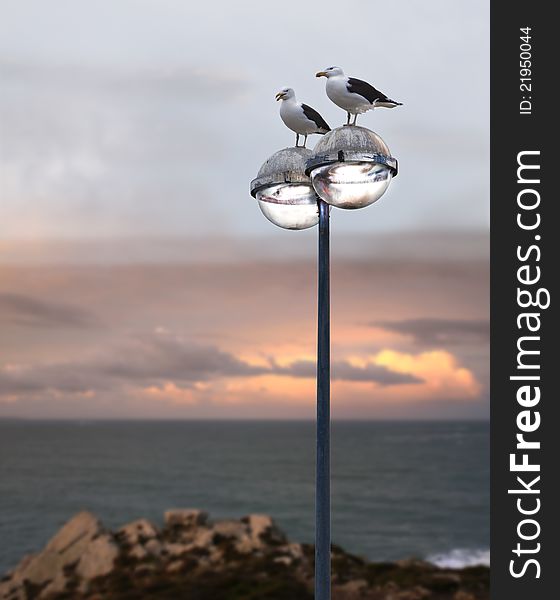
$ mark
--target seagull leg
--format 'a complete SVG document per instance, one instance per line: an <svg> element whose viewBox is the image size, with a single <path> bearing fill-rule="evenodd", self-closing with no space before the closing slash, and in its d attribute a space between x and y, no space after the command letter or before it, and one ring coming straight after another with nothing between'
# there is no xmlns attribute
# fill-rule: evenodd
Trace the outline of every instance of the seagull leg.
<svg viewBox="0 0 560 600"><path fill-rule="evenodd" d="M357 112L354 116L353 125L357 125L356 124L358 114Z"/></svg>
<svg viewBox="0 0 560 600"><path fill-rule="evenodd" d="M305 134L303 147L305 148L306 146L307 139L308 135L306 134Z"/></svg>
<svg viewBox="0 0 560 600"><path fill-rule="evenodd" d="M296 147L298 147L299 141L299 135L300 134L296 133Z"/></svg>
<svg viewBox="0 0 560 600"><path fill-rule="evenodd" d="M346 125L350 125L350 122L351 116L350 112L347 112L347 121Z"/></svg>

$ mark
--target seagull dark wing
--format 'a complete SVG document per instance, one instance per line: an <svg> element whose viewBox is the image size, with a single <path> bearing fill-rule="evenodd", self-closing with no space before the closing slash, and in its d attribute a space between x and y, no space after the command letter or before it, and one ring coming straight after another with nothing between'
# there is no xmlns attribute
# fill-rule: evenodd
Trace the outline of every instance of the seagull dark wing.
<svg viewBox="0 0 560 600"><path fill-rule="evenodd" d="M354 78L348 78L347 89L349 92L359 94L373 104L375 101L380 102L384 102L395 103L391 99L368 83L364 81Z"/></svg>
<svg viewBox="0 0 560 600"><path fill-rule="evenodd" d="M302 103L302 108L305 116L316 124L318 129L325 130L326 132L331 130L330 126L326 122L322 116L313 108L307 105Z"/></svg>

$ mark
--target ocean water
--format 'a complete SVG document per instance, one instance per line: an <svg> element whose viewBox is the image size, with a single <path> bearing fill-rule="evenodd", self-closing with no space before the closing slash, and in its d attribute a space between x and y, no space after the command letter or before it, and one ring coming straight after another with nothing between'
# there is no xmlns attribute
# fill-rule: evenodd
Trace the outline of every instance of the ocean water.
<svg viewBox="0 0 560 600"><path fill-rule="evenodd" d="M212 518L239 517L252 512L270 513L294 541L312 542L314 533L314 424L308 422L48 422L0 421L0 574L15 565L24 554L38 550L68 518L81 509L92 510L111 528L143 516L161 524L163 511L175 507L194 507L208 509ZM332 541L349 551L378 561L420 556L450 567L489 562L489 427L487 423L461 422L334 422L332 429Z"/></svg>

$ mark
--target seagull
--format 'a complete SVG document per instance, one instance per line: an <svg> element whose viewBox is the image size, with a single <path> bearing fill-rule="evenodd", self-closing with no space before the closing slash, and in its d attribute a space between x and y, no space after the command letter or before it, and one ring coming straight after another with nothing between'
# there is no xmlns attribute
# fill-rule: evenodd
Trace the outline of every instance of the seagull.
<svg viewBox="0 0 560 600"><path fill-rule="evenodd" d="M326 94L332 102L346 111L348 116L346 125L350 125L351 114L355 115L352 125L356 125L357 115L377 107L391 108L402 105L402 103L394 101L368 83L358 79L346 76L340 67L333 66L316 73L316 77L327 77L326 90Z"/></svg>
<svg viewBox="0 0 560 600"><path fill-rule="evenodd" d="M295 93L292 88L285 88L276 94L276 100L281 101L280 111L280 115L285 125L290 129L296 133L296 147L298 147L300 134L304 136L304 142L303 147L306 147L307 136L310 134L325 134L331 130L329 126L320 114L311 107L296 100Z"/></svg>

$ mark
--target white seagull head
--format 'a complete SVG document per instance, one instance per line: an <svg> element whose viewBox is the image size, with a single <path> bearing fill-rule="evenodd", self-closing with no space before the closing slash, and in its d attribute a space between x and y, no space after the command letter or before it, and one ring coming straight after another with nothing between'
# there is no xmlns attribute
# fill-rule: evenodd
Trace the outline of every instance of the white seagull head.
<svg viewBox="0 0 560 600"><path fill-rule="evenodd" d="M277 101L282 100L286 100L290 99L295 98L295 93L293 89L291 88L283 88L282 90L277 93L275 97Z"/></svg>
<svg viewBox="0 0 560 600"><path fill-rule="evenodd" d="M340 76L344 75L344 70L340 67L334 66L330 66L332 67L327 68L324 70L316 73L316 77L326 77L328 78L336 76Z"/></svg>

